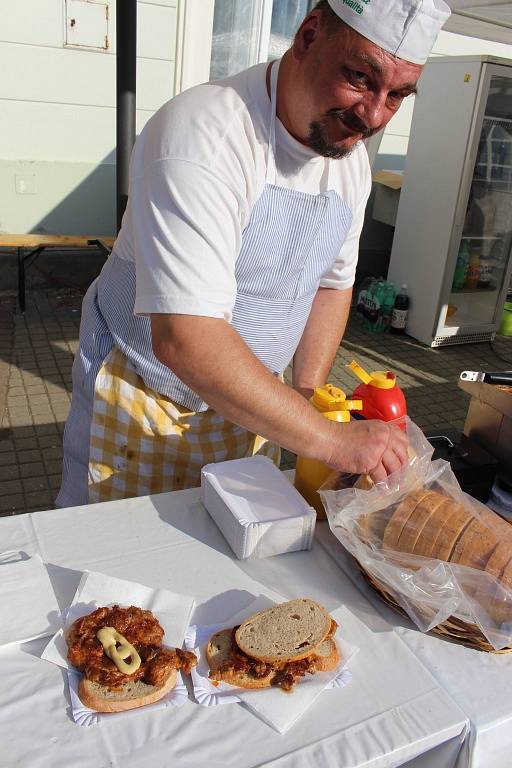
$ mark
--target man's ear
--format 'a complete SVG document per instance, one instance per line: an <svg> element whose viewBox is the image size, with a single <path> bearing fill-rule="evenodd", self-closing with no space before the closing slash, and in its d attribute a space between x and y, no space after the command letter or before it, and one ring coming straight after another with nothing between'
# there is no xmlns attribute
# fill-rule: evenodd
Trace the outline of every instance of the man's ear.
<svg viewBox="0 0 512 768"><path fill-rule="evenodd" d="M301 61L307 53L310 47L318 40L322 26L322 15L320 11L312 11L303 21L296 34L291 48L292 54L296 60Z"/></svg>

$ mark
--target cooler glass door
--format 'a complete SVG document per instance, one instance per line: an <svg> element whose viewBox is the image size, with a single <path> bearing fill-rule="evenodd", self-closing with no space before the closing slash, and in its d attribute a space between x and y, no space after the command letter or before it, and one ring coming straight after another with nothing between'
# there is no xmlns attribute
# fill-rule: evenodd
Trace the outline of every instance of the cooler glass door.
<svg viewBox="0 0 512 768"><path fill-rule="evenodd" d="M489 85L484 92L484 108L474 164L472 164L461 238L455 245L457 252L455 267L452 271L443 329L447 335L494 331L498 324L510 270L510 257L512 233L512 77L497 73L509 71L505 67L489 67L485 81Z"/></svg>

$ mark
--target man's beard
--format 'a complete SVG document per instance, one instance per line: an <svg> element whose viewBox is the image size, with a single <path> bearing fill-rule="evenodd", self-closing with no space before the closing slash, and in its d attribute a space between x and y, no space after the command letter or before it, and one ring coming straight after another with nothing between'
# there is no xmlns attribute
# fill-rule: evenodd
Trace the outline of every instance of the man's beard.
<svg viewBox="0 0 512 768"><path fill-rule="evenodd" d="M341 159L349 156L352 152L359 142L349 147L343 147L338 144L330 142L326 137L326 131L324 121L313 121L309 127L308 146L314 151L321 156L333 159ZM349 129L353 130L361 134L361 140L367 139L378 131L373 129L368 129L363 125L354 125L352 120L349 122L346 118L346 111L333 109L326 112L326 117L334 116L342 118Z"/></svg>

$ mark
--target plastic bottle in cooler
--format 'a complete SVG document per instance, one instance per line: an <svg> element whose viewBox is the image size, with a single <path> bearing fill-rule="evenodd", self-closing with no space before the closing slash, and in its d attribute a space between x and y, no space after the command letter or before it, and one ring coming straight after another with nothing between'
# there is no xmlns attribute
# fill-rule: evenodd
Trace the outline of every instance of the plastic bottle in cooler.
<svg viewBox="0 0 512 768"><path fill-rule="evenodd" d="M456 263L452 287L452 292L459 292L464 288L469 262L469 248L466 240L462 238L460 245Z"/></svg>

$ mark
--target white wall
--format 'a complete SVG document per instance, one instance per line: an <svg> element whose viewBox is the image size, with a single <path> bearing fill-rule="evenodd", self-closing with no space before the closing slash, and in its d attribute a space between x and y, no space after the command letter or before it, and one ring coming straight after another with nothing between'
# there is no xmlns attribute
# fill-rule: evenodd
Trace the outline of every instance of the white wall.
<svg viewBox="0 0 512 768"><path fill-rule="evenodd" d="M0 201L0 231L9 233L39 231L79 234L110 234L115 230L116 60L116 0L15 0L0 0ZM137 69L137 133L160 106L177 92L208 77L213 0L138 0ZM66 46L66 36L74 34L83 20L85 29L91 5L108 5L108 22L101 8L92 8L95 17L91 29L100 45L104 41L102 23L108 35L107 50ZM70 3L68 19L76 12L77 26L66 29L66 2ZM198 56L193 31L200 26L203 43ZM202 8L202 17L197 19L198 7Z"/></svg>

